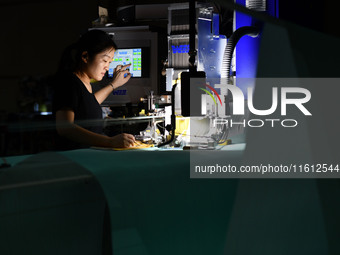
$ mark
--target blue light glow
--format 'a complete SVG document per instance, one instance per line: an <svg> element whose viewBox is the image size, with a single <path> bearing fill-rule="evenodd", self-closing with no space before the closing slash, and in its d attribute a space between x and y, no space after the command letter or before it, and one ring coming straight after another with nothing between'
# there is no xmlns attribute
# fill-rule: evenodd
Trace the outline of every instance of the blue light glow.
<svg viewBox="0 0 340 255"><path fill-rule="evenodd" d="M189 45L180 45L176 46L172 45L172 52L173 54L180 53L189 53Z"/></svg>

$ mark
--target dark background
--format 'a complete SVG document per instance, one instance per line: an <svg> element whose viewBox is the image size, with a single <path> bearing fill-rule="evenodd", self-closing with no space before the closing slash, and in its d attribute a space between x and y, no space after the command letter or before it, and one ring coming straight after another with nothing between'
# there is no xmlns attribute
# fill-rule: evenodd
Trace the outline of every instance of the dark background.
<svg viewBox="0 0 340 255"><path fill-rule="evenodd" d="M1 33L0 50L1 54L0 63L0 111L2 116L7 113L21 111L18 102L21 95L19 83L28 76L38 77L49 75L55 72L61 52L67 45L76 40L79 34L92 26L92 22L98 18L98 0L89 0L85 1L77 0L48 0L44 1L34 0L0 0L0 19ZM326 33L340 36L340 31L338 27L338 11L333 1L299 0L285 0L279 2L280 18ZM111 14L114 7L128 5L133 3L142 4L156 3L150 0L137 1L114 1L102 0L100 4L109 6ZM166 2L184 2L171 0Z"/></svg>
<svg viewBox="0 0 340 255"><path fill-rule="evenodd" d="M0 123L19 122L33 111L34 102L39 102L40 107L44 101L49 101L49 90L46 84L49 77L56 71L61 53L65 47L76 40L80 34L87 30L98 17L98 5L107 6L112 17L115 20L114 13L117 7L133 4L161 4L157 1L147 0L134 1L126 0L115 1L101 0L44 0L0 0L0 25L1 29L0 56ZM279 4L279 14L280 18L308 28L339 37L340 35L338 16L338 10L333 1L299 0L282 0ZM1 139L0 147L5 149L4 134L9 131L5 129L0 131ZM170 0L162 3L185 2L181 1ZM22 149L21 153L33 151L30 147L28 150ZM12 155L17 146L12 147ZM157 22L164 26L166 22ZM21 146L26 142L20 141ZM15 137L20 133L15 133Z"/></svg>

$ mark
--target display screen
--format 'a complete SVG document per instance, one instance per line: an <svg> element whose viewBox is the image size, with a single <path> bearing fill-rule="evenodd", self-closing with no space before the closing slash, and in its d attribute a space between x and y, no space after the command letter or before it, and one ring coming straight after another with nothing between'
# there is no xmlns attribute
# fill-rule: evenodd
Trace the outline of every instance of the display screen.
<svg viewBox="0 0 340 255"><path fill-rule="evenodd" d="M109 67L108 76L112 78L114 70L117 65L126 65L131 63L131 66L129 67L130 71L132 77L142 77L142 48L133 48L129 49L119 49L115 52L113 60L111 63Z"/></svg>

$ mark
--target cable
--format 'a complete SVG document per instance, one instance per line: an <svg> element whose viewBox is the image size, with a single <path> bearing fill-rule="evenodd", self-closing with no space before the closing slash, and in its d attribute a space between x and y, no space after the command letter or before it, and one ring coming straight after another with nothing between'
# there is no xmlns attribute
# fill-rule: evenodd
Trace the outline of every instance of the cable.
<svg viewBox="0 0 340 255"><path fill-rule="evenodd" d="M170 140L160 144L156 147L160 147L169 144L174 141L175 137L176 123L175 106L175 90L177 86L177 83L173 85L172 90L172 96L171 94L172 100L172 107L171 124L171 136Z"/></svg>
<svg viewBox="0 0 340 255"><path fill-rule="evenodd" d="M229 82L230 76L230 74L231 62L234 50L236 46L236 45L241 38L242 37L246 35L253 37L257 37L258 36L260 32L259 28L258 28L254 26L245 26L239 28L231 35L225 48L222 64L221 71L221 78L225 78L226 82Z"/></svg>

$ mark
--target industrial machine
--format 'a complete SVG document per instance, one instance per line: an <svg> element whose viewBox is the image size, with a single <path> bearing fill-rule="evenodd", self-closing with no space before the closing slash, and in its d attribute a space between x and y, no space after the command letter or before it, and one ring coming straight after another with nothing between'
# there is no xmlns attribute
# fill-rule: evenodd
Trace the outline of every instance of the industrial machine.
<svg viewBox="0 0 340 255"><path fill-rule="evenodd" d="M218 146L228 144L228 136L231 131L230 120L238 121L238 116L233 116L233 100L232 85L243 91L255 84L244 83L244 78L255 78L261 23L250 17L234 11L233 18L233 31L229 38L224 34L220 34L221 14L225 17L225 13L218 13L215 3L203 3L191 1L186 3L169 4L167 8L168 12L167 34L154 31L149 26L121 27L112 27L102 28L112 36L119 48L114 58L108 74L112 75L115 65L131 63L130 70L133 76L129 82L123 88L113 92L103 104L111 107L125 105L125 110L130 108L124 116L126 122L134 123L140 120L148 120L146 128L138 131L137 138L144 141L150 141L157 145L186 146L204 149L214 149ZM257 11L265 12L270 5L267 1L237 0L236 3ZM165 61L160 50L165 48L164 37L167 41L167 58ZM237 133L244 133L244 129L237 128ZM240 40L240 47L235 47Z"/></svg>
<svg viewBox="0 0 340 255"><path fill-rule="evenodd" d="M185 136L181 136L184 131L176 129L184 144L190 147L205 149L214 149L219 146L225 145L231 142L228 138L229 134L245 137L245 127L240 126L232 127L230 123L237 123L242 118L244 122L249 113L247 107L242 116L234 112L234 99L243 105L251 95L247 95L248 88L253 88L255 84L256 72L262 22L250 16L235 11L233 17L233 33L227 38L227 33L222 34L220 29L221 21L220 15L225 17L225 13L216 12L216 6L213 2L209 3L197 3L191 2L179 5L173 5L169 7L168 45L169 49L169 67L167 71L167 88L173 83L177 84L175 95L175 112L178 120L180 115L182 120L188 122L185 126L190 127L185 132ZM256 1L248 0L246 1L236 1L236 3L254 11L276 16L277 1ZM183 22L183 16L190 17Z"/></svg>

